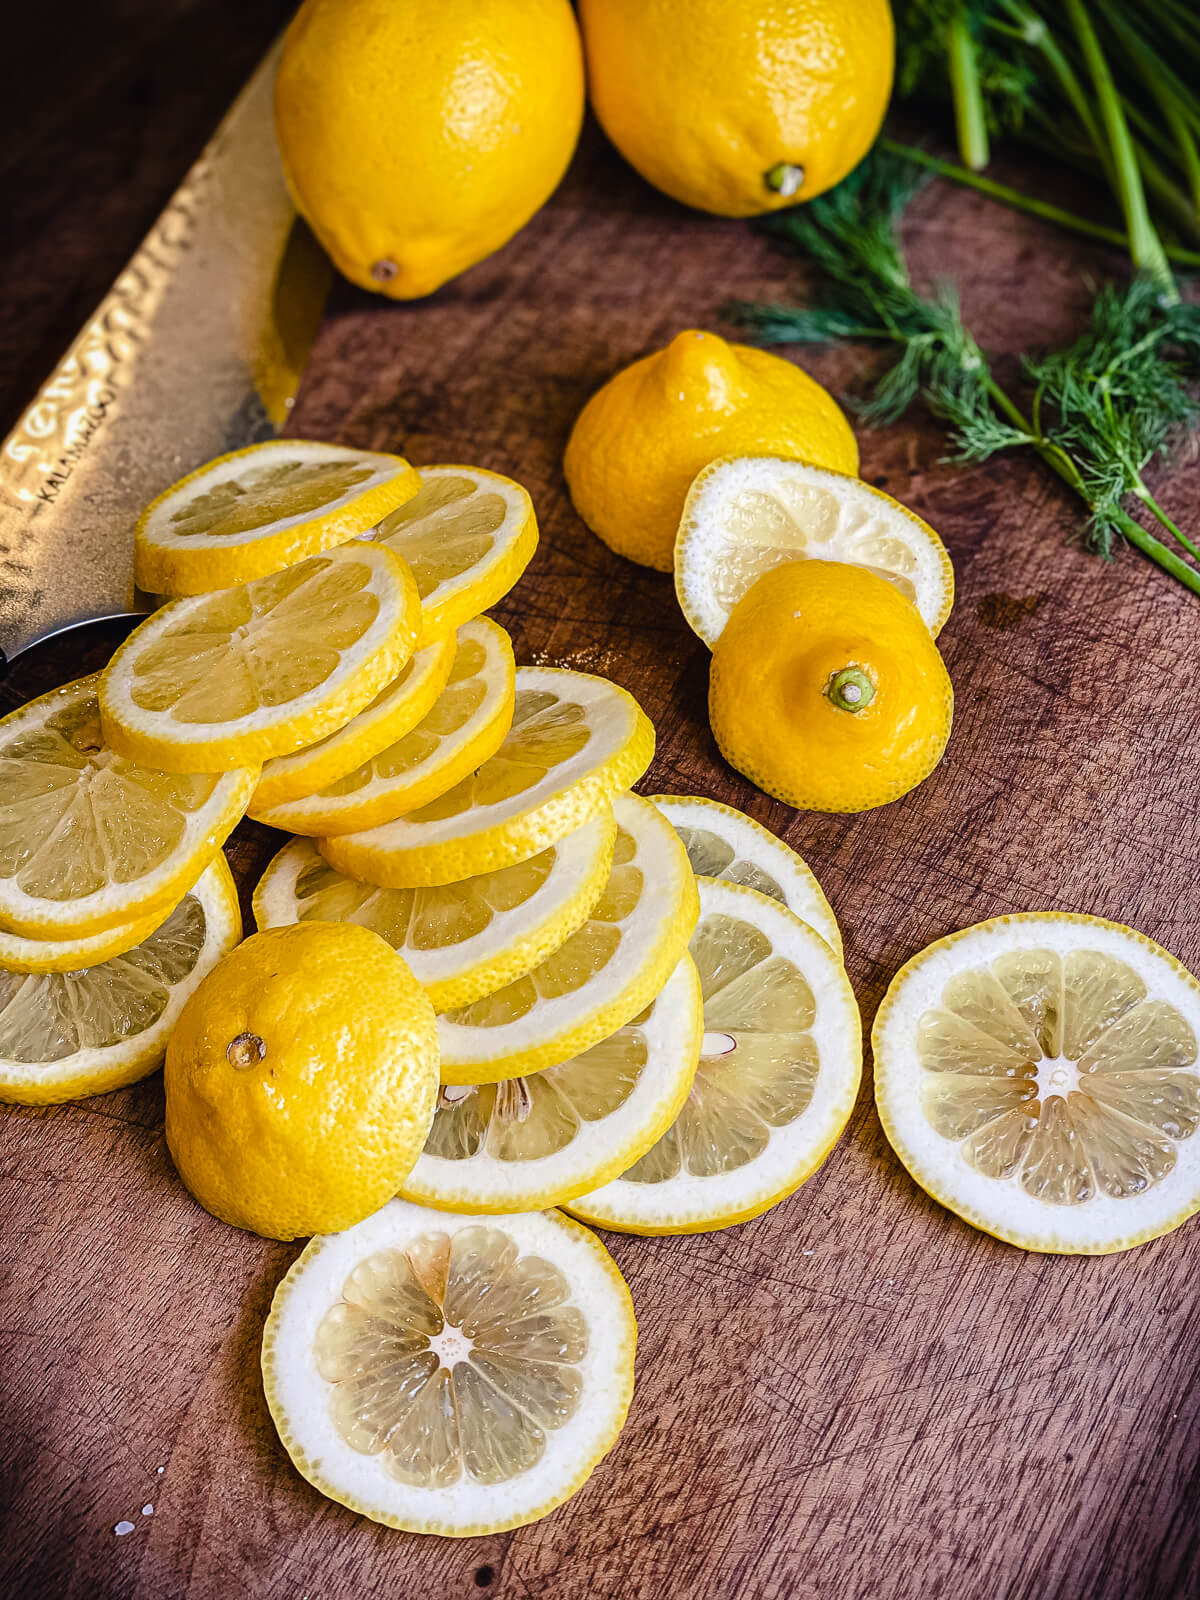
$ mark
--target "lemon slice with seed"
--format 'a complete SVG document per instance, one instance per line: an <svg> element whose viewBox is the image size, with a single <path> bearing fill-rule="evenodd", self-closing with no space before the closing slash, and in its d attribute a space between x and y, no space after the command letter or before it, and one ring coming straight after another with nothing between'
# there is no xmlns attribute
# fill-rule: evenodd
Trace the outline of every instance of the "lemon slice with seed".
<svg viewBox="0 0 1200 1600"><path fill-rule="evenodd" d="M415 1532L462 1536L496 1532L535 1521L578 1491L619 1436L633 1392L636 1324L628 1289L607 1251L591 1233L554 1211L486 1219L437 1213L395 1199L364 1221L337 1235L313 1239L276 1290L264 1333L262 1365L266 1398L281 1439L299 1472L323 1494L378 1522Z"/></svg>
<svg viewBox="0 0 1200 1600"><path fill-rule="evenodd" d="M466 1005L499 989L531 969L581 927L604 890L611 866L617 826L608 808L561 841L523 863L446 886L417 889L381 889L344 876L326 862L310 840L295 839L272 860L254 893L254 913L260 929L308 920L357 922L380 934L403 956L437 1011Z"/></svg>
<svg viewBox="0 0 1200 1600"><path fill-rule="evenodd" d="M699 911L695 880L678 837L654 806L628 793L612 802L617 829L612 868L602 894L579 930L525 975L476 1003L438 1017L442 1083L471 1084L523 1076L563 1062L605 1039L643 1010L658 993L684 952Z"/></svg>
<svg viewBox="0 0 1200 1600"><path fill-rule="evenodd" d="M117 756L101 733L97 674L45 694L0 721L0 926L32 940L73 941L148 919L159 920L199 875L244 812L258 774L255 766L219 774L167 774Z"/></svg>
<svg viewBox="0 0 1200 1600"><path fill-rule="evenodd" d="M735 604L764 572L784 562L808 559L843 562L864 567L895 585L914 604L935 637L951 611L954 587L953 567L941 539L926 523L891 497L854 477L799 462L769 457L725 457L705 468L695 479L686 502L675 546L675 580L678 599L689 626L710 648L722 632Z"/></svg>
<svg viewBox="0 0 1200 1600"><path fill-rule="evenodd" d="M509 731L513 715L515 672L511 640L501 627L487 618L478 618L458 629L456 654L447 682L425 717L404 736L325 787L303 797L255 809L255 818L278 828L305 835L339 834L372 828L429 803L451 789L494 754Z"/></svg>
<svg viewBox="0 0 1200 1600"><path fill-rule="evenodd" d="M691 1088L701 1047L703 1016L699 979L693 962L685 955L650 1007L608 1038L562 1064L528 1076L480 1086L443 1086L425 1149L400 1190L405 1197L443 1210L498 1213L555 1207L616 1177L648 1150L675 1120Z"/></svg>
<svg viewBox="0 0 1200 1600"><path fill-rule="evenodd" d="M695 875L741 884L780 902L817 931L839 958L842 954L842 939L837 920L814 874L799 855L759 823L735 809L705 796L648 796L672 824L684 844Z"/></svg>
<svg viewBox="0 0 1200 1600"><path fill-rule="evenodd" d="M453 629L492 606L514 586L531 559L538 543L537 523L528 492L510 479L476 468L456 466L422 467L420 492L384 519L372 537L381 541L407 562L415 577L423 607L422 642Z"/></svg>
<svg viewBox="0 0 1200 1600"><path fill-rule="evenodd" d="M55 1103L112 1090L143 1078L161 1064L167 1041L183 1003L208 971L236 945L242 933L236 888L223 855L218 855L179 903L143 941L118 956L81 970L35 974L0 972L0 1100L29 1104Z"/></svg>
<svg viewBox="0 0 1200 1600"><path fill-rule="evenodd" d="M415 585L403 563L376 543L357 542L311 558L274 575L213 593L174 601L148 617L118 649L100 679L101 712L108 741L122 755L170 771L222 771L234 764L256 763L309 745L342 727L393 679L411 656L421 613Z"/></svg>
<svg viewBox="0 0 1200 1600"><path fill-rule="evenodd" d="M453 634L415 651L398 675L368 705L341 728L316 743L265 762L248 810L252 816L286 802L311 795L339 780L405 736L429 713L447 682L457 649Z"/></svg>
<svg viewBox="0 0 1200 1600"><path fill-rule="evenodd" d="M142 513L135 531L135 574L138 585L152 594L193 595L264 577L366 532L387 514L417 493L421 483L414 469L400 456L356 450L314 441L272 440L218 458L174 484Z"/></svg>
<svg viewBox="0 0 1200 1600"><path fill-rule="evenodd" d="M573 1214L604 1227L641 1234L689 1233L728 1226L758 1215L788 1196L817 1169L839 1137L853 1109L863 1066L858 1008L844 970L823 939L779 903L747 887L700 878L701 916L690 944L704 994L704 1035L693 1087L675 1123L641 1159L616 1180L569 1203Z"/></svg>
<svg viewBox="0 0 1200 1600"><path fill-rule="evenodd" d="M414 887L452 882L529 858L582 824L643 774L653 755L654 729L632 696L605 679L563 669L521 668L516 673L515 705L510 732L491 759L437 799L382 826L322 839L319 847L331 864L356 878L390 887Z"/></svg>
<svg viewBox="0 0 1200 1600"><path fill-rule="evenodd" d="M888 1139L921 1187L972 1225L1027 1250L1098 1255L1126 1248L1172 1230L1200 1207L1200 985L1172 956L1137 931L1091 917L1049 912L999 917L940 940L909 962L893 981L874 1025L876 1101Z"/></svg>

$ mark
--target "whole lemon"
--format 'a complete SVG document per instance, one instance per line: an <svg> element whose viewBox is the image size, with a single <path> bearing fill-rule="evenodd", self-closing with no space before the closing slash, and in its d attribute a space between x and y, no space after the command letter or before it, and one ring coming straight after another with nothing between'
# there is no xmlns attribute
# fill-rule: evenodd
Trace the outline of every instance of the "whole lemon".
<svg viewBox="0 0 1200 1600"><path fill-rule="evenodd" d="M588 526L617 553L662 571L672 571L675 541L687 493L698 472L720 456L765 454L797 459L852 475L858 471L858 449L851 427L834 399L806 373L783 358L752 347L730 344L714 333L690 330L678 334L667 348L639 360L619 372L588 401L574 424L565 452L564 471L575 507Z"/></svg>
<svg viewBox="0 0 1200 1600"><path fill-rule="evenodd" d="M726 216L749 216L811 198L837 183L862 159L875 139L890 97L895 37L888 0L661 0L579 0L591 102L604 129L627 160L655 186L687 205Z"/></svg>
<svg viewBox="0 0 1200 1600"><path fill-rule="evenodd" d="M289 27L275 85L275 121L284 171L294 202L342 273L359 285L402 300L425 295L502 246L541 206L562 178L578 140L584 101L582 50L569 0L310 0L306 0Z"/></svg>
<svg viewBox="0 0 1200 1600"><path fill-rule="evenodd" d="M255 934L218 963L185 1003L168 1044L165 1071L167 1144L190 1193L211 1213L237 1226L277 1239L340 1231L372 1213L397 1191L422 1149L433 1117L439 1084L437 1028L432 1006L405 963L381 936L357 924L310 921Z"/></svg>
<svg viewBox="0 0 1200 1600"><path fill-rule="evenodd" d="M895 800L925 779L941 759L951 730L953 690L939 651L915 607L891 583L862 567L810 559L769 569L741 598L713 649L709 691L709 721L721 752L733 767L771 795L796 807L833 812L861 811Z"/></svg>

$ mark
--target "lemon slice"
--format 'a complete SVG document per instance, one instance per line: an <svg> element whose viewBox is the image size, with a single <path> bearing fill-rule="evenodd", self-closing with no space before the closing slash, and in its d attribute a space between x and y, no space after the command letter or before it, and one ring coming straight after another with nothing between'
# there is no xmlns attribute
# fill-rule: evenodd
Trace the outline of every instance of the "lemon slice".
<svg viewBox="0 0 1200 1600"><path fill-rule="evenodd" d="M138 585L152 594L193 595L264 577L366 532L379 520L418 492L421 480L404 458L310 441L272 440L217 458L173 485L146 508L135 529L135 575Z"/></svg>
<svg viewBox="0 0 1200 1600"><path fill-rule="evenodd" d="M533 506L527 491L512 480L481 469L456 466L422 467L420 492L384 519L372 537L386 544L411 567L420 593L423 611L422 642L452 630L491 607L513 587L532 558L539 538Z"/></svg>
<svg viewBox="0 0 1200 1600"><path fill-rule="evenodd" d="M181 901L142 942L111 959L81 970L35 974L0 972L0 1100L29 1104L56 1103L112 1090L142 1078L159 1066L180 1009L205 974L236 945L242 933L237 892L223 855L218 854Z"/></svg>
<svg viewBox="0 0 1200 1600"><path fill-rule="evenodd" d="M454 884L421 889L381 889L344 876L326 862L310 840L295 839L271 861L254 893L254 912L259 929L310 920L358 922L383 936L403 957L437 1010L466 1005L505 986L552 953L583 924L603 891L611 868L616 826L609 808L528 861Z"/></svg>
<svg viewBox="0 0 1200 1600"><path fill-rule="evenodd" d="M248 810L253 817L277 805L308 796L333 784L408 734L432 709L446 683L453 666L457 646L453 634L415 651L398 675L368 705L341 728L316 743L265 762Z"/></svg>
<svg viewBox="0 0 1200 1600"><path fill-rule="evenodd" d="M458 629L455 659L445 686L424 719L402 737L322 789L301 798L255 809L255 818L278 828L305 835L344 833L371 828L432 801L456 785L493 755L509 731L513 715L515 672L511 642L506 632L488 618L478 618Z"/></svg>
<svg viewBox="0 0 1200 1600"><path fill-rule="evenodd" d="M150 917L152 927L194 882L244 812L258 774L254 766L218 774L169 775L115 755L101 732L97 674L45 694L0 721L0 926L34 940L63 941L82 939Z"/></svg>
<svg viewBox="0 0 1200 1600"><path fill-rule="evenodd" d="M537 1520L578 1491L619 1435L633 1393L636 1323L628 1289L607 1251L591 1233L554 1211L482 1220L434 1212L394 1199L366 1220L339 1234L313 1239L276 1290L264 1333L262 1363L266 1400L282 1441L298 1471L325 1495L376 1521L411 1531L457 1536L489 1534Z"/></svg>
<svg viewBox="0 0 1200 1600"><path fill-rule="evenodd" d="M342 727L397 675L412 653L420 615L415 585L403 563L379 545L360 541L311 558L274 575L214 593L174 601L150 616L120 646L101 677L100 700L106 736L116 752L166 771L222 771L235 764L257 763L311 744Z"/></svg>
<svg viewBox="0 0 1200 1600"><path fill-rule="evenodd" d="M654 729L631 695L604 679L563 669L521 668L516 672L516 695L511 730L493 757L437 799L382 826L322 839L319 848L333 866L361 880L391 887L415 887L453 882L529 858L582 824L643 774L653 755Z"/></svg>
<svg viewBox="0 0 1200 1600"><path fill-rule="evenodd" d="M842 954L842 939L837 920L814 874L799 855L759 823L731 807L702 796L657 796L648 797L672 824L684 844L695 874L744 885L777 900L817 931L839 958Z"/></svg>
<svg viewBox="0 0 1200 1600"><path fill-rule="evenodd" d="M699 978L690 957L684 956L650 1007L606 1039L568 1061L538 1073L492 1085L443 1087L425 1149L400 1190L405 1197L443 1210L498 1213L555 1207L616 1177L648 1150L675 1120L692 1085L701 1046L703 1015Z"/></svg>
<svg viewBox="0 0 1200 1600"><path fill-rule="evenodd" d="M579 930L524 976L471 1005L438 1017L442 1084L475 1084L528 1075L565 1061L611 1035L643 1010L658 993L684 952L698 913L695 879L677 835L653 805L629 793L612 802L617 829L612 868L600 898Z"/></svg>
<svg viewBox="0 0 1200 1600"><path fill-rule="evenodd" d="M93 934L63 939L29 938L0 929L0 969L16 973L38 973L71 972L103 962L141 942L157 929L172 908L167 906L128 923L122 923Z"/></svg>
<svg viewBox="0 0 1200 1600"><path fill-rule="evenodd" d="M688 494L675 546L675 580L678 599L689 626L710 648L722 632L735 604L764 572L784 562L813 558L862 566L893 583L914 604L935 637L951 611L954 587L953 567L941 539L926 523L891 497L859 479L800 462L768 457L725 457L700 471Z"/></svg>
<svg viewBox="0 0 1200 1600"><path fill-rule="evenodd" d="M1200 1066L1200 984L1166 951L1130 928L1085 916L1051 912L997 917L932 944L898 972L878 1012L873 1034L877 1106L887 1136L920 1187L976 1227L1025 1249L1059 1253L1101 1254L1124 1249L1172 1230L1200 1207Z"/></svg>
<svg viewBox="0 0 1200 1600"><path fill-rule="evenodd" d="M657 1144L622 1176L569 1204L573 1214L604 1227L642 1234L688 1233L724 1227L755 1217L788 1196L817 1169L839 1137L853 1109L863 1066L858 1008L844 970L823 939L778 902L742 886L700 878L701 914L689 948L699 971L704 998L704 1039L693 1087L678 1118Z"/></svg>

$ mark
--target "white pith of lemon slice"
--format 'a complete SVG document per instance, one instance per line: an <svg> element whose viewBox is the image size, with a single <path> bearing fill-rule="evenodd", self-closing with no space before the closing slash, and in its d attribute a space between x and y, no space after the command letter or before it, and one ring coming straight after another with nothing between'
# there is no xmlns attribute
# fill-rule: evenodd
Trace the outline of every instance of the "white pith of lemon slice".
<svg viewBox="0 0 1200 1600"><path fill-rule="evenodd" d="M954 588L953 566L940 538L926 523L891 497L859 479L804 463L769 456L723 457L700 471L689 492L676 541L674 566L677 597L689 626L710 648L722 632L734 605L764 572L784 562L810 558L862 566L893 583L914 604L935 637L951 611Z"/></svg>
<svg viewBox="0 0 1200 1600"><path fill-rule="evenodd" d="M96 674L43 695L0 721L0 925L27 939L57 941L84 939L146 919L160 920L204 869L243 814L257 778L257 767L236 768L223 774L167 774L117 755L102 736Z"/></svg>
<svg viewBox="0 0 1200 1600"><path fill-rule="evenodd" d="M467 1005L519 978L561 945L584 923L605 888L612 862L616 826L610 808L529 861L443 887L391 890L363 884L338 872L324 860L311 840L295 839L271 861L254 893L254 913L260 930L309 919L358 922L385 937L403 957L437 1011Z"/></svg>
<svg viewBox="0 0 1200 1600"><path fill-rule="evenodd" d="M159 1066L178 1013L199 981L241 938L241 925L236 887L224 857L219 853L179 903L147 938L122 954L87 969L43 974L0 973L0 1100L29 1104L57 1103L115 1089L143 1078Z"/></svg>
<svg viewBox="0 0 1200 1600"><path fill-rule="evenodd" d="M262 1367L267 1402L281 1439L298 1471L323 1494L374 1520L404 1530L463 1537L495 1532L536 1521L579 1490L618 1437L632 1397L637 1326L628 1290L609 1254L593 1235L556 1211L484 1219L438 1213L396 1199L350 1230L310 1241L276 1291L263 1336Z"/></svg>
<svg viewBox="0 0 1200 1600"><path fill-rule="evenodd" d="M649 1008L615 1033L573 1059L529 1076L490 1085L443 1088L425 1148L401 1189L403 1197L440 1209L480 1213L499 1213L556 1207L620 1174L650 1147L674 1121L690 1089L700 1052L704 1016L698 976L690 957L684 956Z"/></svg>
<svg viewBox="0 0 1200 1600"><path fill-rule="evenodd" d="M937 941L900 969L881 1005L873 1031L876 1103L887 1137L919 1186L972 1225L1027 1250L1102 1255L1170 1232L1200 1207L1200 1061L1200 984L1170 954L1133 929L1087 916L1048 912L998 917Z"/></svg>
<svg viewBox="0 0 1200 1600"><path fill-rule="evenodd" d="M430 802L452 788L494 754L511 727L515 690L515 668L511 642L504 628L482 616L460 627L456 636L456 654L447 682L425 717L405 735L323 789L300 798L256 811L257 820L308 837L353 832L375 827Z"/></svg>
<svg viewBox="0 0 1200 1600"><path fill-rule="evenodd" d="M511 732L487 762L437 799L382 826L321 839L319 847L330 863L352 876L388 887L415 887L452 882L529 858L577 827L640 777L653 757L654 729L632 696L605 679L564 669L518 668Z"/></svg>
<svg viewBox="0 0 1200 1600"><path fill-rule="evenodd" d="M817 931L839 958L842 954L842 937L835 915L814 874L801 857L774 834L743 813L705 796L647 796L674 826L684 844L695 874L744 885L780 902Z"/></svg>
<svg viewBox="0 0 1200 1600"><path fill-rule="evenodd" d="M108 743L122 755L171 771L222 771L234 764L256 763L312 744L343 726L396 676L412 654L421 613L415 585L403 563L377 543L358 541L314 556L272 576L167 604L140 624L118 649L100 678L101 713Z"/></svg>
<svg viewBox="0 0 1200 1600"><path fill-rule="evenodd" d="M854 1106L862 1069L861 1027L857 1005L844 969L822 938L778 902L743 886L700 878L701 915L689 948L699 971L704 998L704 1038L693 1087L675 1123L643 1158L616 1180L568 1203L572 1214L601 1227L642 1234L687 1233L725 1227L755 1217L787 1197L819 1167L842 1132Z"/></svg>
<svg viewBox="0 0 1200 1600"><path fill-rule="evenodd" d="M612 802L617 831L611 872L599 900L579 930L523 977L468 1007L442 1014L438 1020L442 1084L476 1084L523 1076L569 1060L615 1032L643 1010L658 993L683 954L699 913L695 879L676 833L655 808L635 795L623 794Z"/></svg>
<svg viewBox="0 0 1200 1600"><path fill-rule="evenodd" d="M342 727L316 743L265 762L247 812L255 818L270 808L317 793L350 773L408 734L431 711L448 679L454 663L457 643L452 635L416 650L398 674L369 704Z"/></svg>
<svg viewBox="0 0 1200 1600"><path fill-rule="evenodd" d="M385 544L410 565L421 596L423 611L422 641L453 630L492 606L514 586L535 553L539 531L528 491L506 477L473 467L436 466L420 468L421 486L416 496L385 518L372 536Z"/></svg>
<svg viewBox="0 0 1200 1600"><path fill-rule="evenodd" d="M400 456L350 449L320 441L270 440L217 458L174 484L144 510L135 529L135 575L138 586L152 594L193 595L264 577L364 533L418 491L421 482L412 466Z"/></svg>

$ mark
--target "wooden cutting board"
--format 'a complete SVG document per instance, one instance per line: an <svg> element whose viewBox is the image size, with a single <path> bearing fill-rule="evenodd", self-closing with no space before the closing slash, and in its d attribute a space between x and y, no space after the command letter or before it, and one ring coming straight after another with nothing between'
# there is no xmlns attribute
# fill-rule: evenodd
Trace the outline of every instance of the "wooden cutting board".
<svg viewBox="0 0 1200 1600"><path fill-rule="evenodd" d="M582 1494L537 1527L461 1544L386 1531L323 1499L290 1468L265 1409L257 1366L261 1326L274 1287L298 1251L223 1227L188 1199L165 1151L160 1080L45 1113L8 1109L0 1122L4 1239L0 1316L0 1593L23 1596L464 1600L666 1600L671 1597L1027 1597L1031 1600L1185 1595L1200 1590L1195 1508L1200 1392L1195 1383L1200 1224L1113 1259L1030 1256L974 1232L921 1195L891 1155L873 1110L868 1077L853 1121L825 1166L790 1202L740 1229L683 1239L606 1239L631 1285L641 1324L637 1394L623 1438ZM686 213L640 183L591 130L562 191L510 246L426 302L404 307L337 290L298 401L292 432L408 454L417 464L464 460L516 476L531 489L543 535L535 564L496 615L512 631L518 658L603 672L638 696L658 727L659 751L643 789L707 793L743 808L805 854L837 908L865 1024L897 966L930 940L991 914L1050 906L1126 920L1200 967L1200 708L1196 699L1200 604L1129 553L1107 566L1071 545L1078 509L1034 462L946 468L939 434L920 419L861 435L862 471L940 529L955 561L959 599L942 641L958 698L947 762L921 789L889 808L849 818L797 813L764 797L721 764L705 723L706 654L678 617L669 580L613 558L573 516L559 469L566 434L584 399L616 369L688 326L719 328L726 299L804 295L804 274L747 226ZM1083 279L1120 264L962 192L939 186L915 204L908 236L918 272L960 277L968 320L995 351L1072 335L1088 302ZM22 658L1 689L4 709L104 660L114 630ZM279 838L247 823L230 851L247 892ZM1194 526L1200 470L1187 465L1162 486L1165 505ZM803 355L804 365L839 392L875 358ZM24 363L75 324L34 321L5 344ZM21 248L64 299L49 225ZM132 184L152 212L152 181L107 178L121 219ZM194 9L232 30L233 7ZM74 241L77 274L93 259Z"/></svg>

